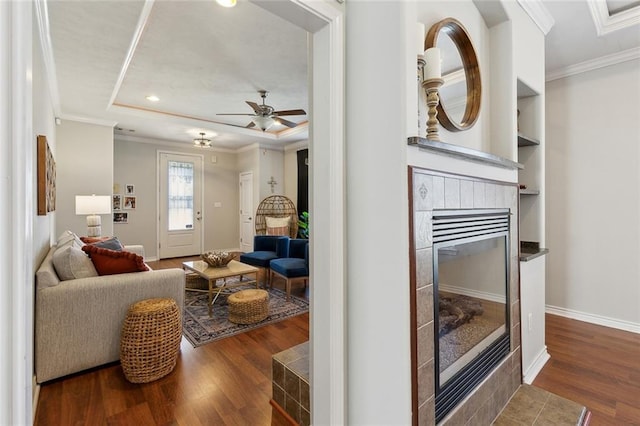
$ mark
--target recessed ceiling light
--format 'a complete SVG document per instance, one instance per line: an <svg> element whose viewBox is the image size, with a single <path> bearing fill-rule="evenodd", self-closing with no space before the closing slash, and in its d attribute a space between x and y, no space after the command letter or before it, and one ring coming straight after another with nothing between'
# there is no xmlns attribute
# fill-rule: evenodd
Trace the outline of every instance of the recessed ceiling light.
<svg viewBox="0 0 640 426"><path fill-rule="evenodd" d="M150 95L145 97L148 101L154 102L158 102L159 100L160 99L156 96L154 95Z"/></svg>
<svg viewBox="0 0 640 426"><path fill-rule="evenodd" d="M235 6L237 4L237 0L216 0L216 2L220 5L224 7L230 8Z"/></svg>

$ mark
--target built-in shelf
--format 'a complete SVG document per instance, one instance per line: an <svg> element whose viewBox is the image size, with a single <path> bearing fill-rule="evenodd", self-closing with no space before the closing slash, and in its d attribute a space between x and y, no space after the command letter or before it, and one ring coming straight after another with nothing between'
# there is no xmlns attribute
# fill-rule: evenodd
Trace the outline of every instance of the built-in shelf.
<svg viewBox="0 0 640 426"><path fill-rule="evenodd" d="M535 189L520 189L520 195L539 195L540 193L540 191Z"/></svg>
<svg viewBox="0 0 640 426"><path fill-rule="evenodd" d="M521 252L519 258L520 261L525 262L529 261L541 256L545 255L549 253L549 249L545 248L541 248L535 252Z"/></svg>
<svg viewBox="0 0 640 426"><path fill-rule="evenodd" d="M550 251L546 248L541 248L538 242L528 241L520 241L520 253L519 260L525 262L529 261L541 256L545 255Z"/></svg>
<svg viewBox="0 0 640 426"><path fill-rule="evenodd" d="M503 168L515 170L524 168L522 164L489 153L443 142L430 140L420 137L409 137L407 143L411 146L416 146L422 149L436 152L453 157L462 158L482 163L489 164Z"/></svg>
<svg viewBox="0 0 640 426"><path fill-rule="evenodd" d="M540 145L540 141L536 139L531 138L520 133L518 133L518 145L519 147L528 146L535 146Z"/></svg>

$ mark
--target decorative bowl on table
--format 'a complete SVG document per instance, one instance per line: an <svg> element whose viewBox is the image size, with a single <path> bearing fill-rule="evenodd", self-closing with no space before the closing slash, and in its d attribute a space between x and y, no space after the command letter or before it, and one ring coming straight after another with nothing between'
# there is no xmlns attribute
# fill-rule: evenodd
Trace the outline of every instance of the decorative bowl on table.
<svg viewBox="0 0 640 426"><path fill-rule="evenodd" d="M211 267L222 267L226 266L229 262L235 258L235 254L228 252L224 252L209 251L201 254L201 258Z"/></svg>

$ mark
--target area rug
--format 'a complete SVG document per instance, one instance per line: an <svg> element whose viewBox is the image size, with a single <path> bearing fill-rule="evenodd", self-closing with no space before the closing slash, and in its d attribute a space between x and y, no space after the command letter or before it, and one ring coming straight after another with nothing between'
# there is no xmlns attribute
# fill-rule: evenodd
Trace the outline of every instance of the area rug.
<svg viewBox="0 0 640 426"><path fill-rule="evenodd" d="M269 316L264 320L255 324L234 324L228 320L227 296L221 294L213 306L213 314L211 319L208 314L207 303L208 293L185 291L185 307L183 315L183 334L192 345L196 347L218 340L235 335L308 312L309 307L308 301L291 295L290 300L286 301L286 293L278 289L268 289L269 295ZM228 290L230 292L239 291L247 287L241 287Z"/></svg>

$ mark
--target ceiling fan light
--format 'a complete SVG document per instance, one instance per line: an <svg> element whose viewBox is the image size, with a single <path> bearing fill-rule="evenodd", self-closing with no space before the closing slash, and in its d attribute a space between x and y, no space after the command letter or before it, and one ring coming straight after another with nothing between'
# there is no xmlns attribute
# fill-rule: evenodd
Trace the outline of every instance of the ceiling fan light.
<svg viewBox="0 0 640 426"><path fill-rule="evenodd" d="M263 131L267 130L275 124L275 120L274 119L270 117L260 116L256 116L252 121Z"/></svg>
<svg viewBox="0 0 640 426"><path fill-rule="evenodd" d="M237 4L237 0L216 0L217 3L221 6L229 8L233 7Z"/></svg>

